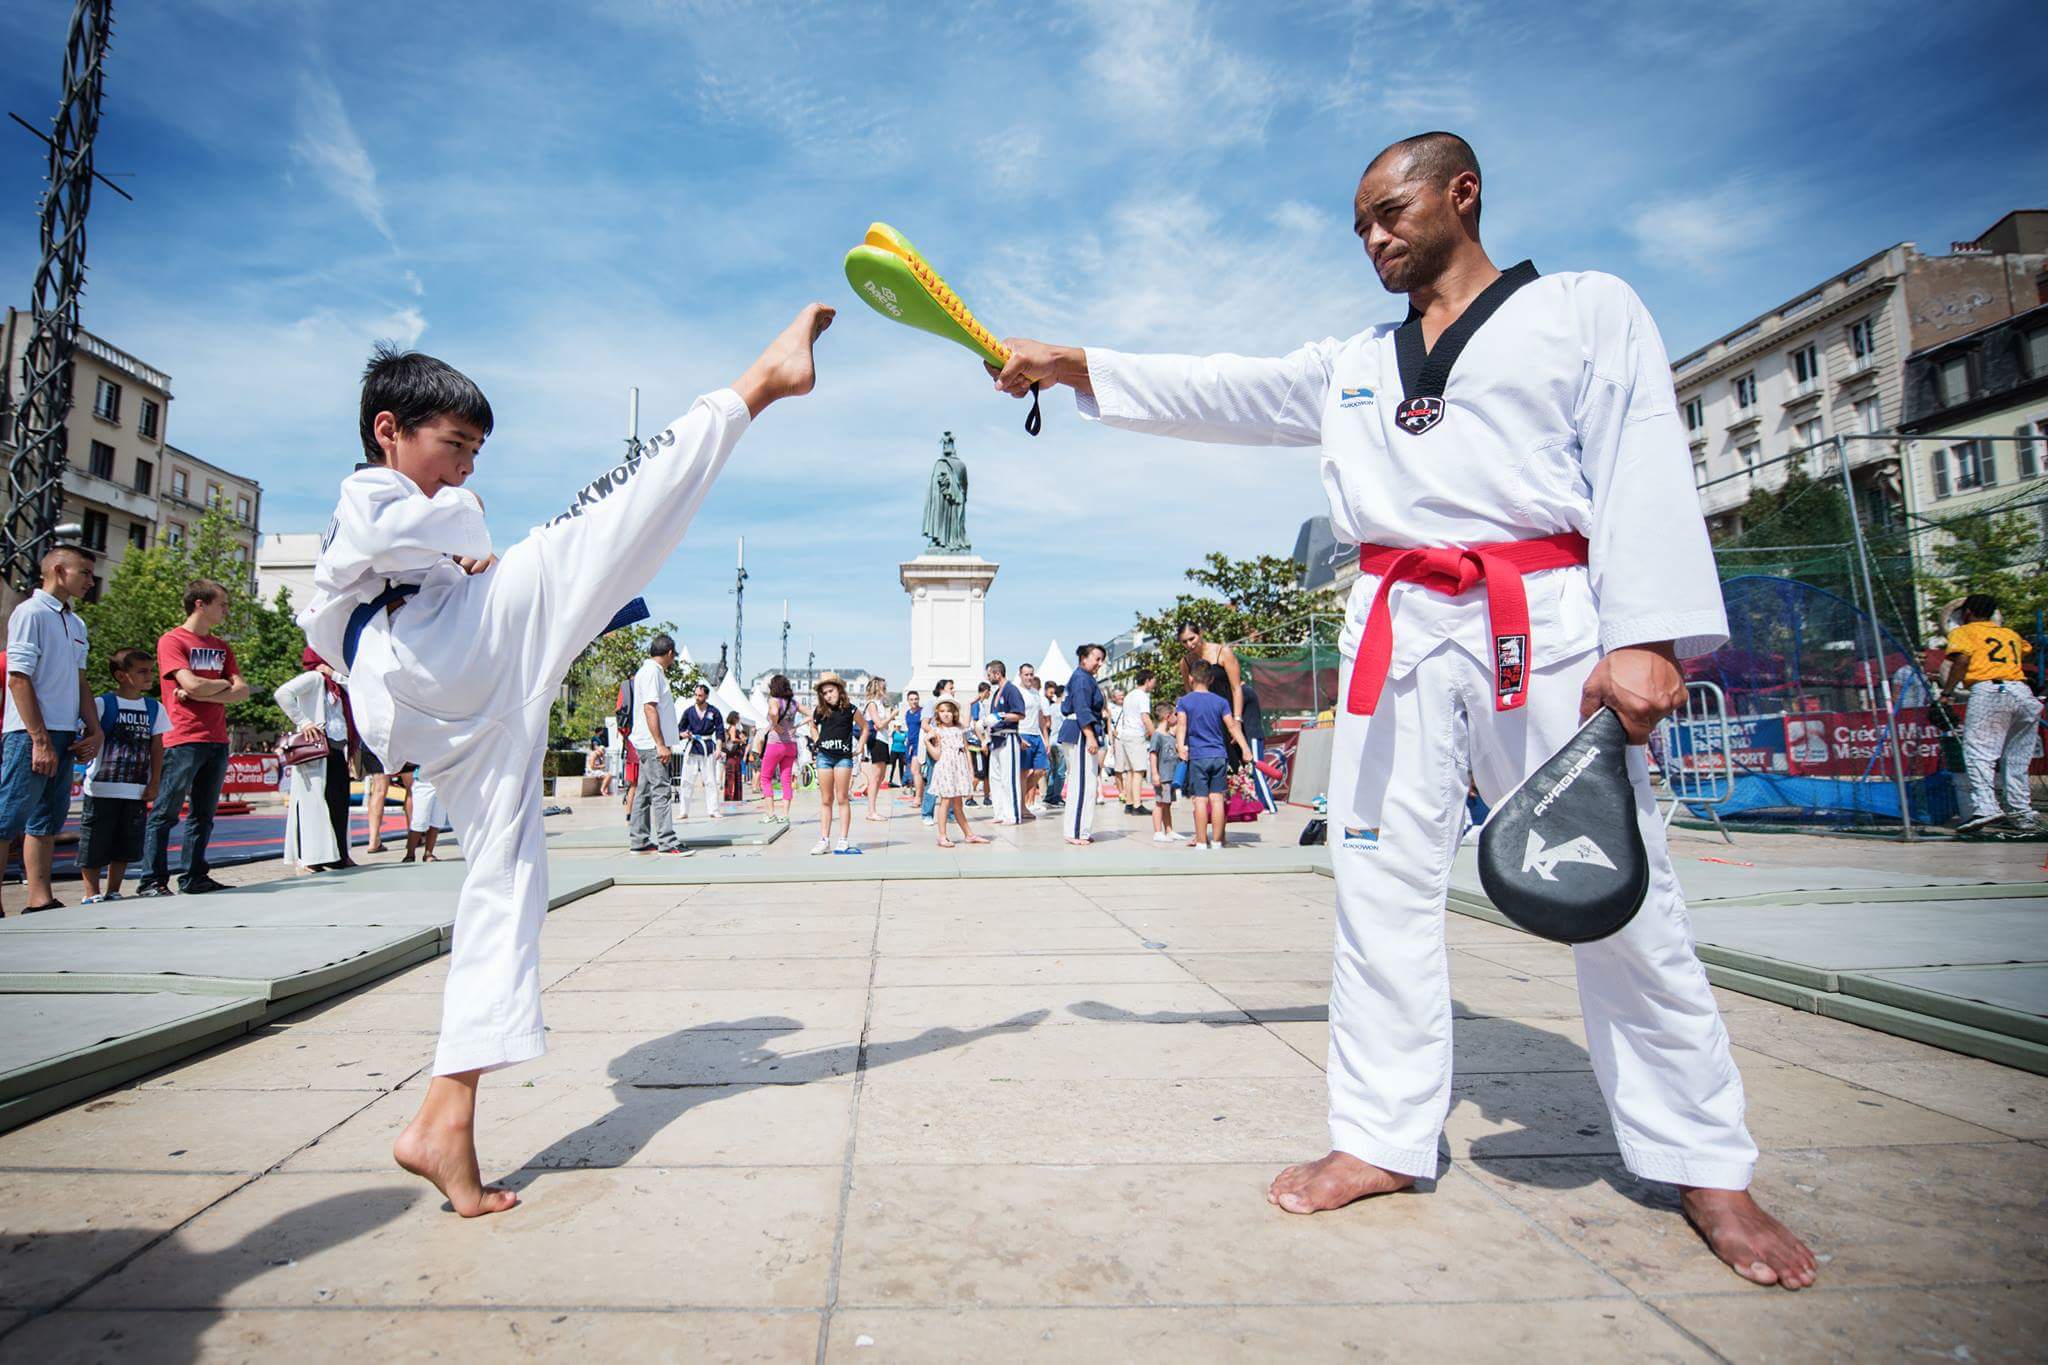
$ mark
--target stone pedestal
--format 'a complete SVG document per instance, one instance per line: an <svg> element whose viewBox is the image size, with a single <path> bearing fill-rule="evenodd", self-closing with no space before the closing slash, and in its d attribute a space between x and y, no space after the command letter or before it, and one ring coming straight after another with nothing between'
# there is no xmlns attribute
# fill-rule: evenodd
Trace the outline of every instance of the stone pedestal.
<svg viewBox="0 0 2048 1365"><path fill-rule="evenodd" d="M984 624L985 598L1000 565L973 555L923 555L900 564L900 582L911 598L911 676L892 691L918 690L927 700L939 678L953 678L958 696L972 697L974 683L982 677L986 662Z"/></svg>

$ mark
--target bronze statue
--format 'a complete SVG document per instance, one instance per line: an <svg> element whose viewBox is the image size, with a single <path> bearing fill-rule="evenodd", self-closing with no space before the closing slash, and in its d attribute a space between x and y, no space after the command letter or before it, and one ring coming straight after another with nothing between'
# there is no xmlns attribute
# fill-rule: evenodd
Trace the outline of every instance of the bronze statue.
<svg viewBox="0 0 2048 1365"><path fill-rule="evenodd" d="M941 452L931 471L922 527L927 553L948 554L972 554L965 524L965 511L968 493L968 473L956 452L953 434L949 431L943 434Z"/></svg>

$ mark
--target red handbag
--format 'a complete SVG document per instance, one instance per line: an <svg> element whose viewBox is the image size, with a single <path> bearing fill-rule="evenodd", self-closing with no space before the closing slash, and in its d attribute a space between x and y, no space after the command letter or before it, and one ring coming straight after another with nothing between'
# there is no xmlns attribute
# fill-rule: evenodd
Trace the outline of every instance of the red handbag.
<svg viewBox="0 0 2048 1365"><path fill-rule="evenodd" d="M289 738L279 744L278 751L283 766L288 769L309 762L324 760L329 757L329 743L323 735L312 739Z"/></svg>

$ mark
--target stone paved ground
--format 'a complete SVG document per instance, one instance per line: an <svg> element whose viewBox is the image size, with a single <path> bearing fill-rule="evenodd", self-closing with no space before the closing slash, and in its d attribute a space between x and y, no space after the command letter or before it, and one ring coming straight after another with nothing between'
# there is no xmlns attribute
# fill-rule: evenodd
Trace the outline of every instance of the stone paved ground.
<svg viewBox="0 0 2048 1365"><path fill-rule="evenodd" d="M389 1142L418 1100L445 958L0 1139L0 1357L25 1360L653 1358L809 1361L1398 1359L1454 1351L1459 1359L2039 1358L2048 1324L2048 1080L1722 992L1762 1147L1759 1191L1822 1255L1822 1286L1797 1296L1743 1286L1689 1234L1666 1194L1624 1174L1588 1068L1567 951L1463 916L1450 918L1459 1071L1442 1176L1432 1189L1305 1220L1271 1209L1262 1190L1279 1163L1321 1153L1330 884L1319 876L1250 874L1226 878L1140 877L615 888L554 913L542 941L552 1053L486 1085L480 1141L486 1165L524 1193L514 1213L466 1224L388 1165ZM1855 844L1831 843L1817 862L1869 861ZM1702 840L1681 856L1725 856Z"/></svg>

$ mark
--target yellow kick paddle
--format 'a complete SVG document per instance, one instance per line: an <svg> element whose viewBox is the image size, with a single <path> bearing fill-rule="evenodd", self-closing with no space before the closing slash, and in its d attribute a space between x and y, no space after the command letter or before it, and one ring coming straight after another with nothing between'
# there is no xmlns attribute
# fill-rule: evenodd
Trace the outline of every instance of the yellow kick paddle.
<svg viewBox="0 0 2048 1365"><path fill-rule="evenodd" d="M863 300L886 317L958 343L1000 369L1010 354L902 234L883 222L872 223L863 242L846 254L845 269L850 285ZM1028 434L1037 435L1041 426L1037 384L1032 385L1032 408L1024 423Z"/></svg>

